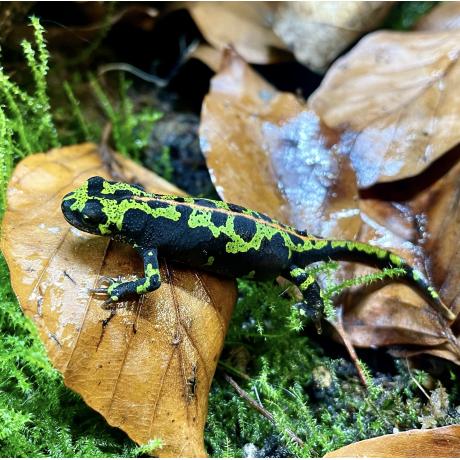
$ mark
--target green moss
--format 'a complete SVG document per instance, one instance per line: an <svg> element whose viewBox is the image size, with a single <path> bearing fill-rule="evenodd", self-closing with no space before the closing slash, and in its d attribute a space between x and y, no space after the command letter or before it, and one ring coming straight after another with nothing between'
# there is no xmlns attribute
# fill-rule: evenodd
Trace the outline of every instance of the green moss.
<svg viewBox="0 0 460 460"><path fill-rule="evenodd" d="M403 430L421 427L420 417L431 413L431 406L419 389L403 362L395 361L396 370L393 375L373 375L362 362L368 385L367 389L361 384L351 363L346 358L329 358L317 340L315 330L307 328L308 336L297 332L297 319L293 318L292 299L286 297L284 289L272 283L258 283L239 281L240 297L232 319L222 359L223 363L212 386L206 435L206 440L211 456L242 456L245 443L252 443L260 448L272 439L294 457L322 456L327 452L353 442L375 436L392 433L394 429ZM248 405L221 376L223 372L232 373L241 387L274 415L275 426ZM460 422L459 413L436 414L438 425ZM306 443L302 447L292 441L289 432L294 433ZM422 373L412 371L414 376L422 380ZM459 403L453 399L452 405Z"/></svg>
<svg viewBox="0 0 460 460"><path fill-rule="evenodd" d="M69 143L75 143L79 140L91 141L96 141L98 136L100 133L96 126L88 123L81 110L79 101L77 99L71 86L68 82L64 82L63 87L70 104L71 111L71 115L70 119L73 125L69 131L76 137L68 139Z"/></svg>
<svg viewBox="0 0 460 460"><path fill-rule="evenodd" d="M3 113L0 122L8 132L9 141L12 151L8 153L17 159L31 153L59 145L50 109L49 99L46 92L46 77L49 67L49 55L46 49L43 29L36 18L31 18L31 24L34 30L35 44L25 41L21 42L27 64L31 73L35 85L31 94L18 86L4 71L0 66L0 106ZM9 152L3 151L3 156Z"/></svg>
<svg viewBox="0 0 460 460"><path fill-rule="evenodd" d="M107 120L111 123L114 146L116 150L136 160L140 159L141 152L145 149L148 144L148 140L154 123L162 117L162 113L158 111L147 108L136 112L133 104L128 94L130 82L125 79L123 73L120 73L119 82L119 90L118 97L119 103L115 106L94 76L90 75L89 78L92 89Z"/></svg>

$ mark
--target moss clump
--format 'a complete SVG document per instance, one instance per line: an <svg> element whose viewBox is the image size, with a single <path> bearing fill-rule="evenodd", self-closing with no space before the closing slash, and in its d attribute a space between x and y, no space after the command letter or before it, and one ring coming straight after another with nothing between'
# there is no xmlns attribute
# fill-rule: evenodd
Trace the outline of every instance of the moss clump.
<svg viewBox="0 0 460 460"><path fill-rule="evenodd" d="M35 40L34 45L27 41L22 42L22 46L27 65L31 73L34 84L31 92L26 91L13 82L0 65L0 168L1 172L0 181L1 205L3 210L5 206L5 194L7 183L11 174L14 162L32 153L58 146L59 142L51 113L49 100L46 90L46 78L49 68L49 55L46 48L43 29L36 18L31 18L31 24L34 30Z"/></svg>

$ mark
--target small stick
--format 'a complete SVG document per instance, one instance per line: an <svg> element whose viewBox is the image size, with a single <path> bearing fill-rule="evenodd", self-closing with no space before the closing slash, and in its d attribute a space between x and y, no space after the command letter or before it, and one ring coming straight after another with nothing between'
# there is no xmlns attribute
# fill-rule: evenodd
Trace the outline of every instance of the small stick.
<svg viewBox="0 0 460 460"><path fill-rule="evenodd" d="M105 167L112 178L117 181L126 181L126 177L118 171L123 171L119 161L114 157L113 150L110 146L109 141L112 131L112 123L107 123L104 127L99 145L99 151L102 163Z"/></svg>
<svg viewBox="0 0 460 460"><path fill-rule="evenodd" d="M256 401L245 391L227 374L223 373L225 379L236 391L243 399L247 401L249 405L262 415L268 419L275 427L276 425L275 417L260 404ZM304 442L294 433L290 429L286 430L292 441L300 446L304 446Z"/></svg>
<svg viewBox="0 0 460 460"><path fill-rule="evenodd" d="M406 357L405 361L406 365L406 367L411 378L416 385L420 390L426 397L428 400L429 402L431 399L430 397L425 390L421 385L416 379L413 375L410 369L409 364L407 357Z"/></svg>
<svg viewBox="0 0 460 460"><path fill-rule="evenodd" d="M343 326L343 307L337 307L337 321L330 321L330 324L334 327L341 338L357 371L359 378L363 385L367 388L368 386L365 376L358 359L356 352Z"/></svg>

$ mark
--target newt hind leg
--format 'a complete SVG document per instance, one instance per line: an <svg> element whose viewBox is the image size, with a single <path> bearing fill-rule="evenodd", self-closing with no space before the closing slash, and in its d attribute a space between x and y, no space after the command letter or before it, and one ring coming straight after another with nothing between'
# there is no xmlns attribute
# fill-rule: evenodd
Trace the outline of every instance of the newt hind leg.
<svg viewBox="0 0 460 460"><path fill-rule="evenodd" d="M295 266L291 266L286 276L289 280L299 288L303 296L303 300L294 306L298 308L300 313L306 317L313 319L318 332L321 333L321 320L323 316L324 304L321 289L314 277L306 271L306 269Z"/></svg>

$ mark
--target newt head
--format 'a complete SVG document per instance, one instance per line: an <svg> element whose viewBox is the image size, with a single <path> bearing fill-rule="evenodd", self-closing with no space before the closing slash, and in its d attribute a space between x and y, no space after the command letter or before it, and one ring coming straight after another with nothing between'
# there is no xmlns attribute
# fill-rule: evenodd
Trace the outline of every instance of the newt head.
<svg viewBox="0 0 460 460"><path fill-rule="evenodd" d="M61 205L62 212L66 220L73 226L81 230L92 234L101 235L110 233L106 227L108 218L103 209L103 204L101 201L101 192L106 181L102 177L95 176L84 182L80 187L64 196Z"/></svg>
<svg viewBox="0 0 460 460"><path fill-rule="evenodd" d="M133 245L139 243L139 239L142 239L146 225L150 224L153 229L152 223L162 219L171 220L177 222L181 215L177 210L177 205L161 199L159 195L149 194L141 186L120 182L114 182L106 180L101 177L95 176L84 182L80 187L64 196L61 206L65 219L72 225L80 230L97 235L107 235L115 239L123 241Z"/></svg>

